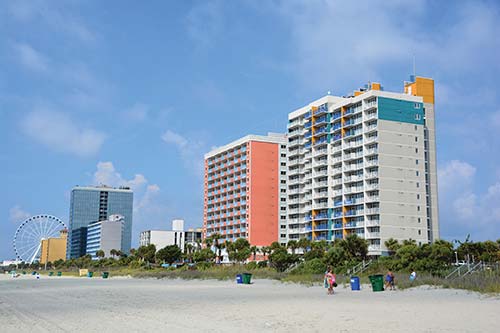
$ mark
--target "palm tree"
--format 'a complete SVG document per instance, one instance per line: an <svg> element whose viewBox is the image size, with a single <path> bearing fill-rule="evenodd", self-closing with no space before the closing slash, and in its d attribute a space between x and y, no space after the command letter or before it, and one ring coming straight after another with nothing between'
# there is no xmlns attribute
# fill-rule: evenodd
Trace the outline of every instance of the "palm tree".
<svg viewBox="0 0 500 333"><path fill-rule="evenodd" d="M295 250L298 248L298 244L296 240L290 240L287 244L287 248L289 248L292 252L292 254L295 254Z"/></svg>
<svg viewBox="0 0 500 333"><path fill-rule="evenodd" d="M105 252L103 250L99 250L97 251L96 252L96 256L101 259L105 257Z"/></svg>
<svg viewBox="0 0 500 333"><path fill-rule="evenodd" d="M308 238L304 237L301 237L297 243L297 246L302 249L304 253L307 252L307 249L310 248L311 244L311 242Z"/></svg>
<svg viewBox="0 0 500 333"><path fill-rule="evenodd" d="M112 259L115 259L115 256L119 255L118 254L116 249L111 249L110 251L110 255L114 258Z"/></svg>
<svg viewBox="0 0 500 333"><path fill-rule="evenodd" d="M260 250L264 258L267 255L265 254L270 254L271 250L269 246L262 246Z"/></svg>
<svg viewBox="0 0 500 333"><path fill-rule="evenodd" d="M384 242L384 243L389 252L390 255L393 255L401 245L400 245L396 239L392 238L391 238Z"/></svg>
<svg viewBox="0 0 500 333"><path fill-rule="evenodd" d="M253 261L256 261L256 255L259 250L257 246L251 246L250 249L251 253L252 251L253 257Z"/></svg>

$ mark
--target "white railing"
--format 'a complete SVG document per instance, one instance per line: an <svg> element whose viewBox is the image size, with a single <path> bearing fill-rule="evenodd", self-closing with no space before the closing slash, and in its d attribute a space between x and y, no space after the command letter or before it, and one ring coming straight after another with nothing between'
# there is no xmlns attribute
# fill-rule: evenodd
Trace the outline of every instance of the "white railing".
<svg viewBox="0 0 500 333"><path fill-rule="evenodd" d="M380 210L379 208L369 208L367 209L366 210L366 214L377 214L381 211Z"/></svg>
<svg viewBox="0 0 500 333"><path fill-rule="evenodd" d="M366 187L368 190L372 190L377 189L379 188L379 184L370 184L366 185Z"/></svg>
<svg viewBox="0 0 500 333"><path fill-rule="evenodd" d="M378 173L374 172L373 173L369 173L365 175L366 180L367 179L372 178L376 178L378 177Z"/></svg>
<svg viewBox="0 0 500 333"><path fill-rule="evenodd" d="M368 220L365 222L367 227L378 226L380 226L380 220Z"/></svg>
<svg viewBox="0 0 500 333"><path fill-rule="evenodd" d="M328 208L328 203L314 203L313 205L313 209L319 209Z"/></svg>
<svg viewBox="0 0 500 333"><path fill-rule="evenodd" d="M379 245L369 245L368 247L368 251L379 251L381 250L381 246Z"/></svg>

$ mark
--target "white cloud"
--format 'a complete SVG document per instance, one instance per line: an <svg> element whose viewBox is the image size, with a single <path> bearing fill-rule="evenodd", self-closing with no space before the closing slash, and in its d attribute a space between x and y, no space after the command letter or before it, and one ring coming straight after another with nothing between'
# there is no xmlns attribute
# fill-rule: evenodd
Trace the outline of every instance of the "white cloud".
<svg viewBox="0 0 500 333"><path fill-rule="evenodd" d="M170 130L167 130L162 136L163 141L167 143L171 143L175 145L180 149L184 149L187 147L188 143L187 139L180 135Z"/></svg>
<svg viewBox="0 0 500 333"><path fill-rule="evenodd" d="M476 173L476 168L466 162L458 160L453 160L438 169L438 177L440 190L445 191L453 187L456 188L463 188L471 183Z"/></svg>
<svg viewBox="0 0 500 333"><path fill-rule="evenodd" d="M87 157L96 154L100 149L105 139L106 135L99 131L91 129L85 128L79 125L65 113L51 110L44 108L39 108L25 115L22 121L21 127L24 133L36 141L57 152L68 153L76 155L80 157Z"/></svg>
<svg viewBox="0 0 500 333"><path fill-rule="evenodd" d="M94 174L93 183L96 185L104 185L116 187L123 186L129 187L133 190L136 191L143 187L148 182L144 175L140 174L136 174L132 179L128 180L123 178L120 173L117 172L112 162L98 162L96 171Z"/></svg>
<svg viewBox="0 0 500 333"><path fill-rule="evenodd" d="M160 187L159 186L155 184L151 184L146 187L146 191L145 192L136 205L135 204L134 210L138 212L148 208L152 205L153 201L156 196L160 191Z"/></svg>
<svg viewBox="0 0 500 333"><path fill-rule="evenodd" d="M10 221L14 223L18 223L23 221L31 216L33 216L28 212L24 211L19 205L15 205L17 206L12 207L9 212L9 217Z"/></svg>
<svg viewBox="0 0 500 333"><path fill-rule="evenodd" d="M133 210L134 218L134 233L141 231L142 227L138 228L137 225L143 225L152 221L161 221L165 216L167 208L165 204L160 201L160 196L161 188L156 184L150 184L144 175L139 173L135 174L133 178L129 179L124 178L115 168L112 161L97 163L97 169L94 173L92 181L94 185L104 185L116 187L124 186L129 187L134 191L134 206Z"/></svg>
<svg viewBox="0 0 500 333"><path fill-rule="evenodd" d="M382 80L396 70L411 72L413 55L416 55L417 73L441 78L447 76L449 85L454 88L455 94L461 94L454 82L463 82L452 78L462 79L466 73L473 75L489 70L498 69L500 65L495 59L500 50L498 11L492 9L488 2L466 2L457 6L446 6L447 14L443 21L430 23L428 11L434 10L426 1L413 1L409 11L407 2L402 1L312 1L285 1L266 5L269 11L277 13L290 30L291 44L287 45L292 64L288 67L297 75L306 88L315 90L331 88L344 90L333 92L337 94L348 93L343 89L354 89L368 80ZM465 89L469 95L475 89L469 84Z"/></svg>
<svg viewBox="0 0 500 333"><path fill-rule="evenodd" d="M161 137L163 141L169 144L173 144L176 148L185 166L187 167L199 177L203 177L204 171L204 153L206 149L206 145L204 141L200 140L193 139L189 139L171 130L167 130Z"/></svg>
<svg viewBox="0 0 500 333"><path fill-rule="evenodd" d="M470 233L476 239L487 239L493 237L500 232L500 179L488 187L483 191L475 189L476 168L467 162L456 160L451 160L438 170L438 179L440 204L441 230L446 229L448 234L453 233L453 237Z"/></svg>
<svg viewBox="0 0 500 333"><path fill-rule="evenodd" d="M25 67L31 70L38 72L46 72L48 69L48 61L46 57L36 50L33 47L26 43L14 43L12 46L16 54L16 59Z"/></svg>

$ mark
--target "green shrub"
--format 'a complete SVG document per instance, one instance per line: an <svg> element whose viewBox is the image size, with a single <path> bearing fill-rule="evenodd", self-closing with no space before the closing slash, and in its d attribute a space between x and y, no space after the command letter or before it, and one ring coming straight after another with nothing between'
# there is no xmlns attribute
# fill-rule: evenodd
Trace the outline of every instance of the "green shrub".
<svg viewBox="0 0 500 333"><path fill-rule="evenodd" d="M254 270L258 268L258 263L254 261L250 261L252 262L247 263L245 266L246 269L250 270Z"/></svg>

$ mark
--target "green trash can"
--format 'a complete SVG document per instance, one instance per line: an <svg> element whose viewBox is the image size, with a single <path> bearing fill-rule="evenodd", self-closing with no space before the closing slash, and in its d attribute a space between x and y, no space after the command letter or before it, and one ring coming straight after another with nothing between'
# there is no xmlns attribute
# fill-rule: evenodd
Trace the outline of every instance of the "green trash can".
<svg viewBox="0 0 500 333"><path fill-rule="evenodd" d="M57 271L57 276L60 277L62 276L62 272L60 270L58 273Z"/></svg>
<svg viewBox="0 0 500 333"><path fill-rule="evenodd" d="M382 275L370 275L369 278L370 281L372 286L372 290L375 292L382 291L384 290L384 276Z"/></svg>
<svg viewBox="0 0 500 333"><path fill-rule="evenodd" d="M54 272L49 272L49 276L53 276L54 274Z"/></svg>
<svg viewBox="0 0 500 333"><path fill-rule="evenodd" d="M251 284L251 280L252 274L248 273L243 273L242 276L243 284Z"/></svg>
<svg viewBox="0 0 500 333"><path fill-rule="evenodd" d="M107 279L109 276L109 272L102 272L102 277L103 279Z"/></svg>
<svg viewBox="0 0 500 333"><path fill-rule="evenodd" d="M93 276L93 272L88 271L90 272L87 273L87 277L92 278Z"/></svg>
<svg viewBox="0 0 500 333"><path fill-rule="evenodd" d="M22 271L22 274L25 275L26 275L26 271Z"/></svg>

